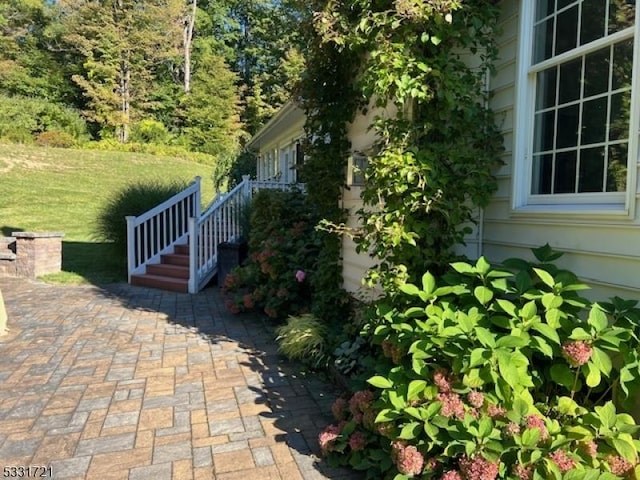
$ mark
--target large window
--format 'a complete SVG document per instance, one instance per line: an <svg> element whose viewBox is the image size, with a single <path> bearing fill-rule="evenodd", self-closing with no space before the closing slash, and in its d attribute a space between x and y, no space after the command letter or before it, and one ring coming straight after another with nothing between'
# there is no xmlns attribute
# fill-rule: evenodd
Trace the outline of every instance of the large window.
<svg viewBox="0 0 640 480"><path fill-rule="evenodd" d="M526 158L527 204L561 203L624 204L628 185L627 164L636 140L630 132L633 117L639 113L632 110L632 82L634 66L635 0L523 0L523 29L528 37L520 53L526 55L526 92L519 98L524 105L520 126L526 128L530 135L520 133Z"/></svg>

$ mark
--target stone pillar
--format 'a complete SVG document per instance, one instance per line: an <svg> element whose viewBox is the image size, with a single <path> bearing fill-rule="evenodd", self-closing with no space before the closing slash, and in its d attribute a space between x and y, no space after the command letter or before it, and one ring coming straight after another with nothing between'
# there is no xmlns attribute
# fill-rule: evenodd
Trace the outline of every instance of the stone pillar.
<svg viewBox="0 0 640 480"><path fill-rule="evenodd" d="M60 272L62 264L62 233L49 232L45 233L19 232L13 232L12 235L16 240L16 265L17 275L21 277L34 278L47 274Z"/></svg>

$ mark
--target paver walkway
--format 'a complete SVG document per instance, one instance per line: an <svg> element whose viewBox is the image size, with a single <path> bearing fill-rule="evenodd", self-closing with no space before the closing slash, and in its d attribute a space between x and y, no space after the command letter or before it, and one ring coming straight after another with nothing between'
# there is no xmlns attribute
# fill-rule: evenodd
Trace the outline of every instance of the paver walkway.
<svg viewBox="0 0 640 480"><path fill-rule="evenodd" d="M295 368L278 358L269 327L250 316L231 316L225 311L217 289L209 289L197 295L177 294L119 284L102 288L91 286L53 286L34 281L0 278L11 330L8 336L0 337L0 474L5 466L52 466L53 478L184 480L197 479L338 479L355 478L350 471L329 469L317 461L315 439L327 421L334 396L330 387L316 379L298 375Z"/></svg>

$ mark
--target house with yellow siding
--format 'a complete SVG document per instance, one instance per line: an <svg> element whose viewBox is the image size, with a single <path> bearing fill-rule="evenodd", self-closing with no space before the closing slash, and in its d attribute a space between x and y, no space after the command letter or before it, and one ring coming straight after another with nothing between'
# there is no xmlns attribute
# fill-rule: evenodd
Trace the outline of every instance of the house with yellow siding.
<svg viewBox="0 0 640 480"><path fill-rule="evenodd" d="M640 129L640 35L635 18L635 0L503 0L501 6L499 53L494 74L486 78L492 95L490 102L504 137L504 165L495 172L499 187L486 208L478 212L477 223L461 251L471 258L484 255L494 263L510 257L531 258L530 249L548 243L555 249L566 253L557 264L573 271L593 288L591 295L597 298L614 295L640 299L640 238L638 138ZM257 170L259 180L298 181L295 166L304 160L300 144L303 135L304 113L290 102L252 139L250 145L259 155ZM356 168L376 140L368 128L375 115L386 113L371 108L367 114L359 114L349 128L352 151L341 202L351 214L350 223L356 225L355 211L360 207L361 177ZM374 262L366 255L357 255L352 240L343 238L344 287L353 293L360 290L362 274Z"/></svg>

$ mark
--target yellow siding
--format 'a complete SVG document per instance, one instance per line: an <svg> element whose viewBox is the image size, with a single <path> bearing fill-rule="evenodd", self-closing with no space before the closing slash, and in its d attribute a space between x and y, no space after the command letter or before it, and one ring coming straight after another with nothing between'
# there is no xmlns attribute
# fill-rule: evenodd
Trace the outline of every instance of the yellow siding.
<svg viewBox="0 0 640 480"><path fill-rule="evenodd" d="M494 94L490 105L496 111L505 139L504 165L496 172L499 187L490 205L485 209L482 242L482 252L493 262L516 256L533 259L530 249L548 243L556 250L567 252L558 264L573 271L594 288L589 296L599 298L615 295L631 298L640 298L640 223L637 216L633 219L621 216L617 218L596 215L536 215L513 211L511 199L513 194L514 104L516 96L516 57L518 45L517 33L519 24L517 0L503 0L502 34L499 41L500 51L496 74L491 78L491 88Z"/></svg>
<svg viewBox="0 0 640 480"><path fill-rule="evenodd" d="M356 251L356 246L353 240L347 236L343 236L342 247L344 288L358 298L365 299L370 299L374 294L371 290L362 285L362 280L367 270L374 266L376 262L372 257L366 254L358 254ZM357 228L358 224L358 219L356 213L362 206L362 200L360 199L361 187L352 187L348 190L343 190L342 201L342 205L349 213L347 226L353 228Z"/></svg>

